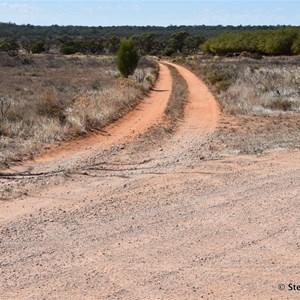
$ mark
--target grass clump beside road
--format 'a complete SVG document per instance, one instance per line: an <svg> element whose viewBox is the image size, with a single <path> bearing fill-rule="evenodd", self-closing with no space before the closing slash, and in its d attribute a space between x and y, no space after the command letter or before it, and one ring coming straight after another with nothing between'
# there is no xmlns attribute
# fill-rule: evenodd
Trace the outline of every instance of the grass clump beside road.
<svg viewBox="0 0 300 300"><path fill-rule="evenodd" d="M0 167L5 167L14 161L20 161L33 156L42 149L42 145L71 139L75 137L87 134L90 130L99 130L132 109L147 93L153 85L158 75L158 64L146 58L141 59L135 73L128 78L122 78L117 70L115 57L99 56L76 56L66 57L58 55L19 56L13 57L0 53Z"/></svg>
<svg viewBox="0 0 300 300"><path fill-rule="evenodd" d="M172 126L172 127L176 126L177 123L184 118L184 110L186 103L187 105L188 97L188 87L186 82L176 69L175 67L168 65L169 68L173 79L172 93L165 112L167 118Z"/></svg>

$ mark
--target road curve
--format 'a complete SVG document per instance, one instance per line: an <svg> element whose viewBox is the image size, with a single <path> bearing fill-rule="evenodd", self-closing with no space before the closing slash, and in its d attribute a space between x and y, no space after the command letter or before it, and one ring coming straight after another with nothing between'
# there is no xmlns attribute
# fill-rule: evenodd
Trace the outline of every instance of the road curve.
<svg viewBox="0 0 300 300"><path fill-rule="evenodd" d="M30 162L23 164L27 167L31 168L39 164L49 161L51 162L58 161L62 164L63 160L67 160L70 166L70 161L76 160L96 152L103 151L104 148L120 143L125 142L145 132L152 126L160 122L162 119L172 91L172 78L169 70L164 64L159 64L160 73L154 88L145 99L130 112L120 119L104 128L103 130L103 134L92 134L86 138L69 142L63 143L58 147L53 148L51 152L36 158L34 162ZM17 167L12 169L19 172L20 168Z"/></svg>
<svg viewBox="0 0 300 300"><path fill-rule="evenodd" d="M10 201L0 201L0 267L0 284L1 296L5 299L111 299L198 299L206 294L206 290L201 288L201 284L209 279L209 264L204 271L200 266L201 258L208 262L223 255L222 249L212 249L217 227L211 226L211 217L215 220L222 211L218 210L210 216L210 198L214 206L221 207L219 194L226 187L227 181L217 189L219 183L208 172L225 172L224 168L211 166L195 168L195 155L203 139L213 131L217 124L219 112L216 102L204 84L185 68L174 65L188 83L189 99L185 112L185 117L172 138L166 140L159 149L148 148L148 143L129 142L133 137L144 132L151 126L160 122L171 93L172 82L168 68L160 63L161 73L155 91L135 110L116 123L108 127L106 136L94 136L88 139L67 144L56 152L15 168L10 171L31 176L6 180L0 178L0 183L5 189L20 195ZM107 148L120 143L127 143L124 147L112 151ZM215 231L206 233L210 225ZM131 144L137 143L140 148L134 148Z"/></svg>
<svg viewBox="0 0 300 300"><path fill-rule="evenodd" d="M167 65L170 65L176 68L181 75L188 84L189 102L185 110L185 118L183 124L180 129L180 133L184 135L194 133L198 135L205 135L214 131L217 125L219 119L220 113L219 105L214 97L202 80L201 80L194 74L190 71L184 67L179 65L167 62L163 62Z"/></svg>

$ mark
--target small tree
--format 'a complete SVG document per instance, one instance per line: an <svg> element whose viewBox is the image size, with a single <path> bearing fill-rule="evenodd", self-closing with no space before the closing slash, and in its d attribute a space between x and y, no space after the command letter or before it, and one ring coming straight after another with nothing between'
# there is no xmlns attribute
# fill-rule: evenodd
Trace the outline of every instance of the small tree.
<svg viewBox="0 0 300 300"><path fill-rule="evenodd" d="M133 74L137 66L139 60L139 56L136 48L132 39L124 39L122 40L121 41L120 48L118 53L118 57L117 64L119 70L124 77L128 77L128 76Z"/></svg>
<svg viewBox="0 0 300 300"><path fill-rule="evenodd" d="M36 40L38 41L34 41L31 45L31 49L30 49L33 54L38 54L44 52L45 52L45 42L41 40Z"/></svg>

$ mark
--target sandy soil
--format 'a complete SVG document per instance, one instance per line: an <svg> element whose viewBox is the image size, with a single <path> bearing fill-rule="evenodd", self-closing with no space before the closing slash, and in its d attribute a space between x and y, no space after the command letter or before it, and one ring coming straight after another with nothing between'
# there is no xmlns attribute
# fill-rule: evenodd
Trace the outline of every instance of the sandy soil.
<svg viewBox="0 0 300 300"><path fill-rule="evenodd" d="M10 170L12 176L0 179L2 196L0 222L1 227L0 244L0 290L2 299L287 299L297 299L300 291L288 291L288 284L300 284L299 236L299 220L300 150L275 151L259 156L233 155L215 160L203 157L203 149L213 135L220 116L218 105L204 84L194 75L183 67L175 66L187 82L189 89L189 101L185 113L185 118L171 138L158 139L154 136L146 142L141 133L154 124L159 124L170 94L172 82L167 68L161 65L161 74L156 89L137 110L107 130L107 136L93 136L91 140L72 143L49 155ZM286 284L286 291L278 291L278 284Z"/></svg>

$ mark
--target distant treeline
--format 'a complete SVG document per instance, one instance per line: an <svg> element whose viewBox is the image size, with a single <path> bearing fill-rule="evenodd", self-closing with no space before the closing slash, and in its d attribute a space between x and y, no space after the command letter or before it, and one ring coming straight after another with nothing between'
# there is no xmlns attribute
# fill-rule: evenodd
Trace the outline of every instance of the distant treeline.
<svg viewBox="0 0 300 300"><path fill-rule="evenodd" d="M134 35L140 35L146 33L154 33L163 39L167 40L171 35L179 31L185 31L192 35L199 35L206 39L215 36L224 32L231 32L248 31L269 29L273 29L284 26L224 26L220 25L216 26L208 26L204 25L194 26L170 26L166 27L158 26L116 26L104 27L100 26L98 27L76 26L60 26L56 25L48 26L21 25L17 25L13 23L0 23L0 38L8 37L19 40L23 38L34 39L50 39L58 37L58 36L67 35L71 37L105 37L116 36L120 38L128 38Z"/></svg>
<svg viewBox="0 0 300 300"><path fill-rule="evenodd" d="M225 55L229 53L241 52L256 53L264 55L296 55L300 54L300 27L290 27L288 28L282 28L274 30L264 30L240 32L229 32L223 33L215 37L209 39L200 47L204 52L219 55Z"/></svg>
<svg viewBox="0 0 300 300"><path fill-rule="evenodd" d="M295 45L297 38L299 42L299 28L283 26L207 26L203 25L197 26L170 26L166 27L152 26L114 26L110 27L62 26L55 25L49 26L17 25L12 23L0 23L0 51L15 53L21 49L32 53L53 52L60 52L63 54L81 53L86 54L113 54L117 52L122 38L132 38L141 54L157 54L172 55L177 53L184 54L194 53L199 51L199 45L207 53L217 54L222 55L231 52L237 52L246 51L251 53L256 52L264 54L294 54L298 53ZM289 47L289 51L282 51L282 49L275 49L277 39L282 44L288 43ZM289 44L291 39L293 46Z"/></svg>

